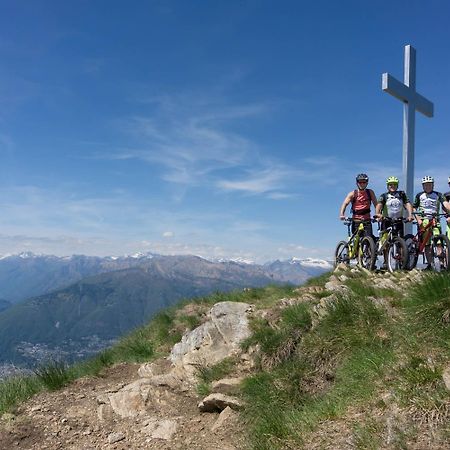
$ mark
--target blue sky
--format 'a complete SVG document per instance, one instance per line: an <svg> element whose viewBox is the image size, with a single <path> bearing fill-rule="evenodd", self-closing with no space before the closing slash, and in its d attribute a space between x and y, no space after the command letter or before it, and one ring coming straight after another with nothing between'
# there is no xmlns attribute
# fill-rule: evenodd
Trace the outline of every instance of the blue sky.
<svg viewBox="0 0 450 450"><path fill-rule="evenodd" d="M241 257L261 262L278 258L331 256L336 242L347 233L338 219L338 209L345 195L354 188L354 174L367 171L376 194L381 193L387 175L401 175L402 121L403 108L399 101L381 91L381 74L386 71L403 81L403 45L412 44L417 50L417 91L435 103L435 116L432 120L416 114L416 178L428 173L437 179L436 188L443 191L450 171L449 157L450 137L450 4L446 1L394 1L387 5L366 1L140 1L42 1L0 0L0 254L27 251L65 255L75 253L106 255L151 251L166 254L192 253L210 257Z"/></svg>

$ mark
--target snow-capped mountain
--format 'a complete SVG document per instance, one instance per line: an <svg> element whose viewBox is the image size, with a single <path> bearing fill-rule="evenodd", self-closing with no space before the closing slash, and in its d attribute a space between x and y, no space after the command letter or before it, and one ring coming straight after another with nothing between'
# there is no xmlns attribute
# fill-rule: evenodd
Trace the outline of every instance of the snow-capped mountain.
<svg viewBox="0 0 450 450"><path fill-rule="evenodd" d="M152 265L152 260L159 264L163 261L175 266L182 260L183 256L167 256L141 252L130 255L101 257L80 255L64 256L44 255L25 252L15 255L6 255L0 258L0 297L12 303L34 296L42 295L69 285L84 278L108 272ZM269 277L275 282L288 282L294 284L300 284L312 276L331 270L333 264L324 260L308 258L303 259L295 258L284 261L274 261L263 265L255 264L252 260L242 257L214 260L193 256L213 264L231 264L238 265L249 271L257 271ZM193 274L195 278L195 269Z"/></svg>
<svg viewBox="0 0 450 450"><path fill-rule="evenodd" d="M321 259L316 259L310 258L302 259L295 257L293 257L288 261L292 264L299 264L305 267L313 267L322 268L325 270L331 270L333 267L333 263L330 261L325 260Z"/></svg>
<svg viewBox="0 0 450 450"><path fill-rule="evenodd" d="M264 267L267 271L272 273L274 278L279 280L296 284L302 284L309 278L319 275L332 269L333 265L330 261L309 258L303 259L293 257L293 258L283 261L278 260L265 264Z"/></svg>

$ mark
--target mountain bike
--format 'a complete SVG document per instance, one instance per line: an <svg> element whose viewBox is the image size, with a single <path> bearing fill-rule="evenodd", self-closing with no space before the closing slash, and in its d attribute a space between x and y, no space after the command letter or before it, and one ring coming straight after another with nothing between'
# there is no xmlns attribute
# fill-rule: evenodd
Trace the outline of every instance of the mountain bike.
<svg viewBox="0 0 450 450"><path fill-rule="evenodd" d="M439 219L447 214L433 214L426 225L419 227L415 235L410 234L405 236L405 240L408 251L408 258L407 269L411 270L416 267L419 257L422 253L423 263L428 262L426 258L425 249L428 244L430 245L431 267L436 271L448 271L450 268L450 240L446 235L441 233L438 227ZM415 215L425 217L421 214L415 213ZM414 225L419 225L415 221Z"/></svg>
<svg viewBox="0 0 450 450"><path fill-rule="evenodd" d="M379 232L379 236L376 242L376 254L385 257L385 263L389 272L393 272L397 270L402 270L407 268L408 258L408 250L406 242L400 235L400 225L404 222L408 221L402 217L397 219L390 219L392 224L384 230ZM377 222L379 231L381 227L381 222Z"/></svg>
<svg viewBox="0 0 450 450"><path fill-rule="evenodd" d="M364 268L370 270L374 269L376 256L375 245L373 237L365 235L364 222L360 222L358 227L352 235L351 230L351 226L354 219L346 217L344 223L348 229L348 237L347 241L343 240L337 244L335 252L335 268L339 263L343 263L349 265L351 260L357 259L357 264Z"/></svg>

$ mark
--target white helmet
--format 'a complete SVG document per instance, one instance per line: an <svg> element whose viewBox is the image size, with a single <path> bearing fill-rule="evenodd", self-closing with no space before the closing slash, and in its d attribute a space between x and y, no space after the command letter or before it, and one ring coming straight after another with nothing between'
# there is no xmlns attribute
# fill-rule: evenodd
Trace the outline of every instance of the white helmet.
<svg viewBox="0 0 450 450"><path fill-rule="evenodd" d="M434 178L430 176L424 176L422 179L422 184L425 183L434 183Z"/></svg>

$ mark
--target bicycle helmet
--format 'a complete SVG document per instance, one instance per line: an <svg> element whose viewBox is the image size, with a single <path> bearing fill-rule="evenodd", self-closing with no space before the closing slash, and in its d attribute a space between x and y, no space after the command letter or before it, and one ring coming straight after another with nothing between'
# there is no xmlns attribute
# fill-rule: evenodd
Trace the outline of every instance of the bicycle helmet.
<svg viewBox="0 0 450 450"><path fill-rule="evenodd" d="M386 183L389 184L397 184L398 186L399 182L399 179L397 177L393 176L389 176L386 180Z"/></svg>
<svg viewBox="0 0 450 450"><path fill-rule="evenodd" d="M448 178L448 183L450 183L450 175Z"/></svg>
<svg viewBox="0 0 450 450"><path fill-rule="evenodd" d="M424 176L422 179L422 184L425 183L434 183L434 178L430 176Z"/></svg>
<svg viewBox="0 0 450 450"><path fill-rule="evenodd" d="M369 178L366 173L361 173L356 176L356 182L365 181L369 182Z"/></svg>

